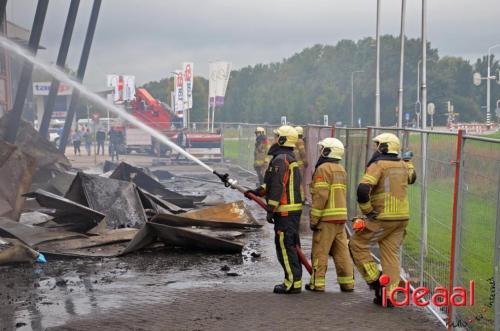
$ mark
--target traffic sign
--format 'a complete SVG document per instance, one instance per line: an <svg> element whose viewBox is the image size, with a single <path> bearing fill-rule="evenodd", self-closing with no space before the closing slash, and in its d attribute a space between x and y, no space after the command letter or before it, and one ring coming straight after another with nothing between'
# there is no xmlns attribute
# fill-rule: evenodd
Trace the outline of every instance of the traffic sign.
<svg viewBox="0 0 500 331"><path fill-rule="evenodd" d="M328 126L329 120L328 115L324 115L323 118L323 124L324 126Z"/></svg>
<svg viewBox="0 0 500 331"><path fill-rule="evenodd" d="M435 111L435 104L433 103L429 103L427 106L427 111L428 115L434 115Z"/></svg>
<svg viewBox="0 0 500 331"><path fill-rule="evenodd" d="M410 120L410 114L411 113L407 112L405 114L405 120L408 121Z"/></svg>
<svg viewBox="0 0 500 331"><path fill-rule="evenodd" d="M281 116L281 125L285 125L287 124L287 120L286 116Z"/></svg>
<svg viewBox="0 0 500 331"><path fill-rule="evenodd" d="M500 118L500 108L496 108L495 112L496 116L496 117Z"/></svg>
<svg viewBox="0 0 500 331"><path fill-rule="evenodd" d="M479 86L481 83L481 74L477 72L473 74L473 81L474 85Z"/></svg>

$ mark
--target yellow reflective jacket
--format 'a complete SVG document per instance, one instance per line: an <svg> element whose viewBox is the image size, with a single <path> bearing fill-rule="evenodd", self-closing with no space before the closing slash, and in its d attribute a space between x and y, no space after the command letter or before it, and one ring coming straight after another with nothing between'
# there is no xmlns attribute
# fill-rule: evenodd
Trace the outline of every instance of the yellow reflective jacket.
<svg viewBox="0 0 500 331"><path fill-rule="evenodd" d="M312 201L310 212L310 223L315 224L321 221L325 221L335 223L344 223L347 219L346 194L346 172L343 166L335 160L325 158L320 160L321 164L316 169L313 175L312 182L310 186Z"/></svg>
<svg viewBox="0 0 500 331"><path fill-rule="evenodd" d="M262 138L256 140L254 152L254 168L259 168L263 167L267 168L272 157L268 155L268 153L270 146L269 142L266 136Z"/></svg>
<svg viewBox="0 0 500 331"><path fill-rule="evenodd" d="M379 220L409 220L409 205L407 191L408 184L414 184L416 177L414 167L411 161L404 161L396 158L393 160L385 159L379 160L369 165L364 175L358 188L358 201L360 209L365 215L374 212L378 215L375 217ZM361 199L361 201L368 201L360 203L360 193L362 185L369 185L371 189L367 191L369 196L365 199Z"/></svg>
<svg viewBox="0 0 500 331"><path fill-rule="evenodd" d="M307 156L305 148L305 144L302 138L299 138L294 149L294 155L300 168L306 168L308 164L307 160Z"/></svg>

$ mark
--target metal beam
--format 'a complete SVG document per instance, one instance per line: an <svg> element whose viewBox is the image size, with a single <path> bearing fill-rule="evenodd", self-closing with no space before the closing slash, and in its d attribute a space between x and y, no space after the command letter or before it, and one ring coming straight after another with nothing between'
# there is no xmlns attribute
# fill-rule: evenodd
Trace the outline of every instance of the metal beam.
<svg viewBox="0 0 500 331"><path fill-rule="evenodd" d="M70 44L78 11L80 0L71 0L65 25L61 43L56 63L56 65L62 69L64 68ZM56 79L52 79L49 94L44 108L44 112L39 131L42 136L47 137L50 122L60 82Z"/></svg>
<svg viewBox="0 0 500 331"><path fill-rule="evenodd" d="M12 111L13 113L10 119L10 122L6 131L4 139L10 143L15 143L17 133L21 119L26 97L31 80L33 68L33 64L25 59L23 66L17 91ZM39 0L37 6L29 40L28 47L31 52L36 55L39 44L49 2L49 0Z"/></svg>
<svg viewBox="0 0 500 331"><path fill-rule="evenodd" d="M4 18L5 19L6 12L6 8L8 0L0 0L0 27L3 23Z"/></svg>
<svg viewBox="0 0 500 331"><path fill-rule="evenodd" d="M79 66L77 72L77 80L81 82L83 80L86 69L87 64L94 35L97 23L98 16L102 0L94 0L88 27L80 60ZM79 94L78 90L74 89L73 90L71 101L67 114L64 127L62 136L60 140L59 150L64 153L69 135L70 130L78 102L79 98Z"/></svg>

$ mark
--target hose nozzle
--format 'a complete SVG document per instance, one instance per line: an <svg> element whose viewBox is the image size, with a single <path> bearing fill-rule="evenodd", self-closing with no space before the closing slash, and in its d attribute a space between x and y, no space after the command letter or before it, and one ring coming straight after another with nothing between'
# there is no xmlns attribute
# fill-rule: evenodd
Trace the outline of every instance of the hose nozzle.
<svg viewBox="0 0 500 331"><path fill-rule="evenodd" d="M217 176L218 176L221 181L223 182L225 187L230 187L231 185L230 181L229 174L221 174L214 170L213 173Z"/></svg>

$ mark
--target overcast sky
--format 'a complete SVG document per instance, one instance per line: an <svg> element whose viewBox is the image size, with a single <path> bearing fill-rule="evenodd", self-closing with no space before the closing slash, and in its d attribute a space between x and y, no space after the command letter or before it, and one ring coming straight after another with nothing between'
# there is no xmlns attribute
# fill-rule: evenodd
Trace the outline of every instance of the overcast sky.
<svg viewBox="0 0 500 331"><path fill-rule="evenodd" d="M249 65L279 61L314 44L333 44L342 39L358 39L375 35L376 0L259 0L247 1L225 0L103 0L96 32L84 83L94 89L102 89L105 85L105 75L110 72L136 75L138 84L166 77L169 72L179 68L182 61L193 61L195 74L207 76L209 60L227 60L232 62L235 69ZM428 0L428 38L433 47L437 47L441 55L463 56L473 61L494 44L500 43L500 0ZM40 52L38 56L55 63L70 0L51 0L41 42L47 49ZM69 66L76 70L93 0L82 0L68 60ZM7 11L8 19L25 27L31 27L37 0L9 0ZM381 33L399 35L401 0L382 0L381 23ZM420 35L421 0L407 0L407 37L416 37ZM500 57L500 47L495 50Z"/></svg>

